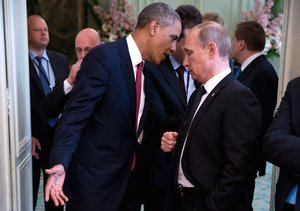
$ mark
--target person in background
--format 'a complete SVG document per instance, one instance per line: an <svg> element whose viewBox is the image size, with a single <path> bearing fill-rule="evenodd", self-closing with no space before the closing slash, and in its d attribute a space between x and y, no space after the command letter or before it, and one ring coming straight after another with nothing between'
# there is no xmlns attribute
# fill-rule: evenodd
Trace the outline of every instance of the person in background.
<svg viewBox="0 0 300 211"><path fill-rule="evenodd" d="M195 89L196 85L190 75L187 69L182 65L184 57L184 52L183 47L186 38L192 27L202 22L202 16L198 9L191 5L181 5L176 10L181 19L182 31L180 36L176 44L176 51L172 52L159 66L146 61L145 68L149 73L151 102L142 140L144 163L142 164L144 173L143 178L144 211L149 211L154 210L158 211L167 210L172 210L170 207L170 193L171 161L171 153L165 153L160 150L160 139L165 131L174 130L178 130L186 109L189 98Z"/></svg>
<svg viewBox="0 0 300 211"><path fill-rule="evenodd" d="M265 32L262 26L258 23L254 21L245 21L237 24L235 32L232 40L231 57L233 59L241 64L241 68L235 73L235 77L252 91L259 101L262 111L262 132L261 139L273 120L273 116L277 100L278 78L275 70L272 65L262 53L265 46ZM253 210L252 204L255 186L255 178L252 179L249 190L249 195L250 199L249 210ZM266 163L263 159L261 159L259 169L259 176L265 175Z"/></svg>
<svg viewBox="0 0 300 211"><path fill-rule="evenodd" d="M74 86L66 103L56 131L54 144L51 156L51 168L45 171L50 175L45 188L45 200L48 201L50 197L58 205L63 205L67 202L66 210L94 210L117 211L128 210L132 211L140 210L140 194L138 177L140 157L140 138L149 105L147 73L142 71L145 59L149 60L156 64L162 62L168 54L176 49L176 43L179 37L181 30L180 18L173 8L164 3L158 2L146 6L140 13L135 30L130 35L115 42L101 44L90 51L85 57L78 72Z"/></svg>
<svg viewBox="0 0 300 211"><path fill-rule="evenodd" d="M48 176L44 171L45 169L49 168L49 164L50 152L54 134L55 121L46 117L41 111L40 106L46 95L50 93L55 86L59 86L68 75L69 70L66 56L62 54L46 49L49 42L49 33L47 24L43 18L37 15L32 15L28 17L28 38L29 54L30 88L31 112L31 122L32 144L32 168L33 190L33 208L35 209L37 201L40 179L41 169L43 174L43 180L45 186ZM63 210L63 207L55 207L52 202L47 202L45 205L45 211L56 210Z"/></svg>
<svg viewBox="0 0 300 211"><path fill-rule="evenodd" d="M208 21L212 21L218 23L223 26L224 26L224 20L220 15L219 13L213 12L206 12L208 13L204 13L203 16L203 22Z"/></svg>
<svg viewBox="0 0 300 211"><path fill-rule="evenodd" d="M280 172L276 187L275 204L275 211L300 211L300 194L299 190L300 180L300 161L299 163L300 155L300 104L300 77L297 77L288 83L286 90L274 119L267 131L264 138L262 146L262 153L265 159L277 166L280 167Z"/></svg>
<svg viewBox="0 0 300 211"><path fill-rule="evenodd" d="M56 86L53 92L49 93L46 97L43 102L43 106L41 106L42 111L47 117L52 118L59 116L63 110L64 105L68 98L69 94L73 87L77 73L79 70L83 59L88 52L101 43L101 39L98 32L91 28L85 28L77 33L75 40L75 50L77 58L77 62L71 66L70 72L66 80L60 86Z"/></svg>
<svg viewBox="0 0 300 211"><path fill-rule="evenodd" d="M174 184L177 197L175 211L198 210L204 211L211 210L247 210L248 204L248 183L254 176L257 169L261 123L261 114L259 102L250 90L233 77L228 63L230 48L230 39L222 26L214 22L205 22L194 27L186 39L184 47L186 54L183 64L187 67L194 80L203 85L195 90L189 102L186 115L179 131L172 131L164 133L161 143L162 150L166 152L174 151Z"/></svg>

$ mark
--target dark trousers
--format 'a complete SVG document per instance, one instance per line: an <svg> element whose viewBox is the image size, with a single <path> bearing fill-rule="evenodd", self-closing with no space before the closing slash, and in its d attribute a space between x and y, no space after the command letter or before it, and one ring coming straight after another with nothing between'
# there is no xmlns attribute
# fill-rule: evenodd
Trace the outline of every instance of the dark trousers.
<svg viewBox="0 0 300 211"><path fill-rule="evenodd" d="M130 176L126 190L119 209L117 210L120 211L139 211L141 210L142 198L142 188L141 183L142 175L141 156L142 150L140 145L138 145L135 152L136 154L136 161L134 169L131 171Z"/></svg>
<svg viewBox="0 0 300 211"><path fill-rule="evenodd" d="M48 176L45 172L45 169L49 167L45 163L45 161L42 156L41 156L39 160L38 160L33 157L32 158L32 169L33 189L33 206L34 210L35 210L37 202L39 188L40 182L40 176L42 170L43 174L42 172L43 177L43 191L45 190L45 186L48 178ZM63 211L63 207L61 206L56 207L51 199L47 202L44 201L44 199L43 198L45 208L45 211ZM47 160L46 163L48 163Z"/></svg>
<svg viewBox="0 0 300 211"><path fill-rule="evenodd" d="M204 192L197 188L189 188L175 187L173 194L174 199L173 204L174 205L172 209L174 211L192 211L196 210L203 211L209 210L205 203L206 195Z"/></svg>
<svg viewBox="0 0 300 211"><path fill-rule="evenodd" d="M290 203L285 203L285 204L282 211L294 211L295 209L295 205L289 204Z"/></svg>
<svg viewBox="0 0 300 211"><path fill-rule="evenodd" d="M248 204L249 202L248 206L248 210L250 211L253 211L253 207L252 206L254 194L255 186L255 178L254 178L249 182L248 189Z"/></svg>

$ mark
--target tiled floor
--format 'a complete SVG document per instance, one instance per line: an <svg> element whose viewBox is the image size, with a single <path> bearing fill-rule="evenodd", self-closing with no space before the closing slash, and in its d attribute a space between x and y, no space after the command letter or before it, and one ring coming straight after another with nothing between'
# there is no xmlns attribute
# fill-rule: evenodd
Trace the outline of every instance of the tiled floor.
<svg viewBox="0 0 300 211"><path fill-rule="evenodd" d="M266 175L262 177L258 177L256 180L256 185L253 206L254 211L269 211L270 198L271 186L271 182L272 174L271 176L272 168L271 164L268 164L267 167ZM38 202L37 204L36 211L44 211L43 200L43 194L42 189L40 189ZM41 186L42 188L42 183Z"/></svg>

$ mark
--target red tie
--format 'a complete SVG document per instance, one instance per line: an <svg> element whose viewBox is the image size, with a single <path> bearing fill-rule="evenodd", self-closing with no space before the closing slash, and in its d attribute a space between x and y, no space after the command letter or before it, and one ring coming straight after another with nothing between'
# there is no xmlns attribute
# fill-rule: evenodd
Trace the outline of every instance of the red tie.
<svg viewBox="0 0 300 211"><path fill-rule="evenodd" d="M143 61L137 65L136 78L136 113L135 126L136 132L138 129L138 118L140 105L141 95L141 83L142 77ZM132 166L131 171L134 169L136 161L136 154L134 151L134 154Z"/></svg>
<svg viewBox="0 0 300 211"><path fill-rule="evenodd" d="M184 82L184 73L185 67L182 65L181 65L176 69L177 75L178 73L178 78L179 84L183 92L184 96L186 96L186 92Z"/></svg>
<svg viewBox="0 0 300 211"><path fill-rule="evenodd" d="M136 78L136 119L135 126L137 132L138 129L138 117L140 105L141 95L141 80L143 65L143 61L137 65Z"/></svg>

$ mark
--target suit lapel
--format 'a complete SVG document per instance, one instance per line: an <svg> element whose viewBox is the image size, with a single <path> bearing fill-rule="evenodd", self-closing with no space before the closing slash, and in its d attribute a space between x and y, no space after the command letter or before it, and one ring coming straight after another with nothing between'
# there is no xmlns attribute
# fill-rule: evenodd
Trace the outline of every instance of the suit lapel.
<svg viewBox="0 0 300 211"><path fill-rule="evenodd" d="M125 38L124 38L116 42L118 49L119 55L121 59L121 60L120 64L124 78L125 78L128 90L128 94L130 102L130 112L132 121L135 122L135 104L136 100L135 91L135 80L134 76L133 69L127 43Z"/></svg>
<svg viewBox="0 0 300 211"><path fill-rule="evenodd" d="M62 63L57 60L58 57L53 54L53 52L47 50L47 54L49 59L49 62L52 68L55 78L55 86L59 83L63 81L65 78L64 71L62 71L62 68L66 68L59 65Z"/></svg>
<svg viewBox="0 0 300 211"><path fill-rule="evenodd" d="M215 88L211 91L202 104L199 109L195 116L189 131L188 136L193 133L194 130L197 129L198 122L199 122L205 113L209 108L209 107L214 100L219 94L222 90L230 81L234 80L234 76L233 78L232 74L228 74L225 78L220 81ZM187 138L187 141L185 149L186 149L190 142L190 138Z"/></svg>
<svg viewBox="0 0 300 211"><path fill-rule="evenodd" d="M174 90L176 94L185 107L187 106L186 100L182 90L181 89L178 82L178 78L176 76L175 71L173 67L169 58L169 57L161 64L161 68L160 68L163 75L166 79L166 80L169 84Z"/></svg>
<svg viewBox="0 0 300 211"><path fill-rule="evenodd" d="M259 56L252 61L241 73L239 77L237 78L240 82L241 81L245 80L248 76L253 70L253 68L257 66L258 63L261 63L261 61L266 59L267 58L263 55L261 55Z"/></svg>

